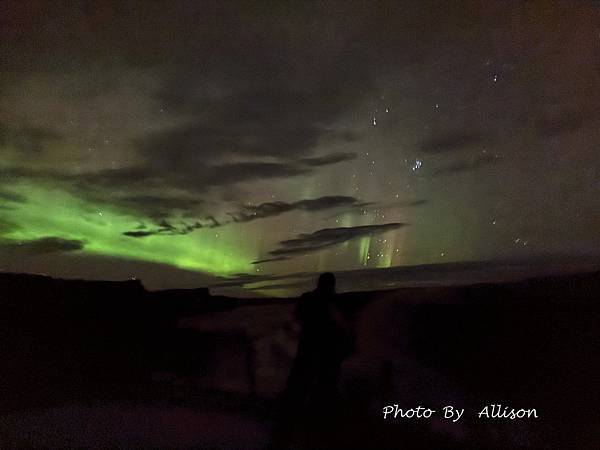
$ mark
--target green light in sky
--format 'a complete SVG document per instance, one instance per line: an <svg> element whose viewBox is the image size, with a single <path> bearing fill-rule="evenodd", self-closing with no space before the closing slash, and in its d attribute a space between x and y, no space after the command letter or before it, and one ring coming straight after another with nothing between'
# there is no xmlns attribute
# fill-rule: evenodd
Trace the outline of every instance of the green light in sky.
<svg viewBox="0 0 600 450"><path fill-rule="evenodd" d="M4 238L15 240L32 240L50 236L85 241L85 246L81 253L103 255L167 264L184 269L199 271L222 276L252 271L251 263L259 253L253 240L241 239L235 224L213 229L200 229L186 235L176 235L172 236L160 235L137 238L125 237L122 232L134 229L139 225L140 219L107 204L92 203L71 195L63 190L30 183L20 183L12 189L27 197L27 201L10 212L10 221L16 224L15 229L5 234Z"/></svg>
<svg viewBox="0 0 600 450"><path fill-rule="evenodd" d="M371 238L370 236L367 236L360 239L359 252L359 261L362 265L366 265L368 264L369 252L370 248Z"/></svg>
<svg viewBox="0 0 600 450"><path fill-rule="evenodd" d="M387 268L391 267L392 263L392 253L390 244L387 239L382 243L380 252L376 261L376 266L379 268Z"/></svg>

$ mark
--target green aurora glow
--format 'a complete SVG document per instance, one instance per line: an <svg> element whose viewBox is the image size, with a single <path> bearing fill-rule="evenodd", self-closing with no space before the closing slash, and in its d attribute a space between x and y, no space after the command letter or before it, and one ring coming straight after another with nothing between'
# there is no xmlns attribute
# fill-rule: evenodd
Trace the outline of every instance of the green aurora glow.
<svg viewBox="0 0 600 450"><path fill-rule="evenodd" d="M0 120L0 270L42 273L64 277L138 277L158 288L220 284L216 277L269 280L295 275L457 262L598 254L600 201L598 193L600 74L595 64L598 52L596 6L583 2L576 8L539 8L507 5L502 15L496 7L483 6L469 13L459 6L440 8L427 2L415 2L414 8L391 8L386 2L344 2L339 14L331 14L331 4L299 2L264 14L255 8L239 8L235 2L215 2L198 9L190 6L149 8L88 6L56 8L43 2L8 2L1 35ZM392 224L404 226L365 234L351 228ZM345 227L329 246L318 232ZM267 214L233 223L253 210L249 204ZM288 253L286 245L296 240L307 244ZM81 250L76 244L61 248L61 239L82 241ZM186 235L161 226L163 219ZM333 204L331 197L353 200ZM184 228L197 223L206 224L201 229Z"/></svg>
<svg viewBox="0 0 600 450"><path fill-rule="evenodd" d="M17 205L15 210L11 211L10 219L16 226L14 230L3 236L16 242L34 240L49 236L85 241L85 245L82 251L84 254L117 256L129 259L168 264L179 268L204 272L222 276L245 272L252 269L251 262L258 254L258 250L252 241L246 241L241 245L236 225L214 229L202 229L186 235L166 236L149 236L143 239L133 239L123 235L123 231L135 228L140 223L139 219L107 205L89 203L61 190L40 185L20 183L12 187L14 191L27 197L27 202Z"/></svg>

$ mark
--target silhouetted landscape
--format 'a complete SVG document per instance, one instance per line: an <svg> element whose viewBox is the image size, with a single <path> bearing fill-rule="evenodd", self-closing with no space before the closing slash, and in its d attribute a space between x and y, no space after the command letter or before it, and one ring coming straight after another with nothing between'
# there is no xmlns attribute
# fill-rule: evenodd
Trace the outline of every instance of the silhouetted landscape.
<svg viewBox="0 0 600 450"><path fill-rule="evenodd" d="M349 450L421 449L425 450L600 449L600 303L600 1L586 0L318 0L0 0L0 450L18 448L64 449Z"/></svg>
<svg viewBox="0 0 600 450"><path fill-rule="evenodd" d="M238 299L211 295L207 289L146 291L140 281L111 282L63 280L42 276L0 273L2 353L0 434L2 447L122 447L267 448L279 399L296 350L298 330L293 313L296 299ZM597 406L593 399L598 373L598 340L600 273L596 272L498 284L488 283L456 287L411 288L383 291L338 294L340 307L356 334L356 351L344 361L340 381L340 399L317 429L307 416L297 424L293 448L598 448ZM438 409L450 404L465 409L465 417L456 423L446 420L383 420L382 407L391 404ZM516 408L536 408L538 420L480 420L475 414L487 404L501 404Z"/></svg>

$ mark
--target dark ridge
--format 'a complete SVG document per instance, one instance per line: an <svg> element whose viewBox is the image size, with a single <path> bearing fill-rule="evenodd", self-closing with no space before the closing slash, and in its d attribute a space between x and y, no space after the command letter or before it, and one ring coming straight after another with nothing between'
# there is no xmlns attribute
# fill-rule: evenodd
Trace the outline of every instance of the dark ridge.
<svg viewBox="0 0 600 450"><path fill-rule="evenodd" d="M272 419L273 406L285 383L297 342L293 309L296 299L241 299L211 295L208 289L182 289L148 292L139 280L115 282L52 279L45 276L1 273L0 278L0 336L2 344L0 374L0 411L25 419L34 411L59 411L72 405L98 412L109 403L122 408L153 406L167 412L183 406L196 414L219 414L234 422L243 416L262 424ZM581 436L593 430L596 408L589 395L598 373L597 352L599 314L600 272L542 277L507 283L485 283L448 287L421 287L339 294L337 301L341 311L356 332L358 347L353 374L351 365L345 370L352 395L343 398L351 418L339 425L355 442L354 448L394 448L402 440L409 448L466 448L431 442L433 436L428 428L409 432L401 426L382 426L381 419L370 412L372 402L396 403L408 397L419 403L449 401L474 413L482 404L494 402L538 409L545 417L522 432L536 449L552 438L559 448L569 448L570 436ZM53 429L45 435L22 431L20 423L9 425L0 423L0 432L16 447L47 447L69 439ZM494 438L479 436L480 448L512 448L500 425ZM134 430L136 425L124 417L123 429ZM109 427L102 432L114 437L117 432ZM76 423L69 433L83 433ZM565 422L564 417L577 417L576 421ZM333 419L329 433L336 433ZM425 447L411 445L428 441ZM208 430L198 430L199 437Z"/></svg>

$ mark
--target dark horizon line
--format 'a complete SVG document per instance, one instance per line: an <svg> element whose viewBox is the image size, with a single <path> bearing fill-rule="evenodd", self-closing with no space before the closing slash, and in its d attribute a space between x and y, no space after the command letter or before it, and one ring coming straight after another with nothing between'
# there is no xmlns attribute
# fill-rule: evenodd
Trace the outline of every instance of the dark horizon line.
<svg viewBox="0 0 600 450"><path fill-rule="evenodd" d="M557 269L561 263L588 265L584 270L570 271L570 273L591 273L600 271L600 255L589 254L580 256L555 254L553 255L540 255L528 258L481 260L451 261L447 262L397 266L385 268L363 268L332 272L339 277L360 274L364 275L377 273L382 274L392 272L407 275L412 273L417 274L424 273L433 274L441 269L440 274L458 270L484 268L500 268L504 265L508 270L511 266L536 265L531 268L544 269L543 262L548 269ZM184 291L189 291L210 289L237 288L244 290L243 285L274 282L296 278L306 278L317 276L319 272L300 272L281 275L267 275L241 274L237 277L226 278L222 277L223 283L209 284L191 288L170 288L149 290L145 287L142 279L133 277L128 279L101 279L67 278L53 276L46 273L22 272L13 272L0 270L0 277L30 277L60 281L73 282L100 283L137 283L147 292ZM373 290L390 290L401 289L401 287L383 287ZM260 287L249 290L250 291L260 291ZM273 285L270 289L275 289L278 285ZM551 267L548 263L554 261Z"/></svg>

